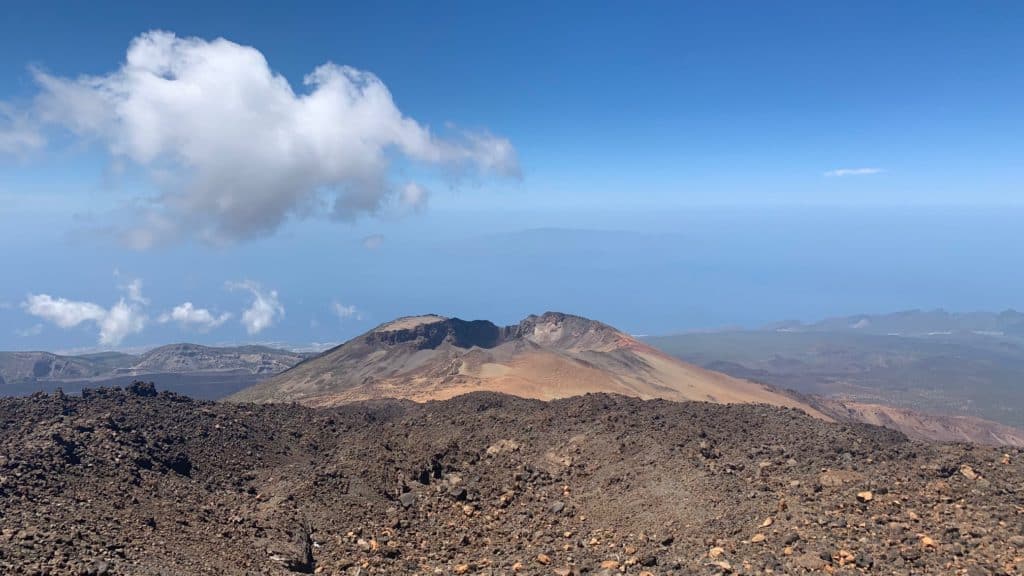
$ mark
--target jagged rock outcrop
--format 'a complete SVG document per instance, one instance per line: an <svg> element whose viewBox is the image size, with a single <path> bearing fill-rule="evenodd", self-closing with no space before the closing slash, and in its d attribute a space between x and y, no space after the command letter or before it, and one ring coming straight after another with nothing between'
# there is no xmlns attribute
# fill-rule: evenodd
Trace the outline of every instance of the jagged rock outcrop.
<svg viewBox="0 0 1024 576"><path fill-rule="evenodd" d="M487 350L508 342L523 339L542 345L566 349L600 349L615 345L631 339L608 325L578 316L555 312L548 312L540 316L532 315L515 325L500 327L487 320L468 321L457 318L446 318L434 315L404 318L383 325L363 336L369 344L394 345L413 341L419 349L433 349L445 344L460 348L480 347Z"/></svg>
<svg viewBox="0 0 1024 576"><path fill-rule="evenodd" d="M465 321L457 318L439 318L434 322L431 317L423 317L427 320L406 328L394 329L377 329L365 335L367 343L391 346L406 343L413 343L419 349L433 349L445 344L461 348L479 347L484 348L494 348L508 339L509 328L501 328L486 320Z"/></svg>

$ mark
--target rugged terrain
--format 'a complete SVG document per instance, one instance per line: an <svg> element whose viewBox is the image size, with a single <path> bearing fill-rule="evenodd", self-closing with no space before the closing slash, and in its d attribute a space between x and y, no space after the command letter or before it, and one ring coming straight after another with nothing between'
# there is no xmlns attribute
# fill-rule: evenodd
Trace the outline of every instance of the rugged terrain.
<svg viewBox="0 0 1024 576"><path fill-rule="evenodd" d="M46 352L0 352L0 394L9 395L29 394L38 391L53 391L60 388L67 392L76 392L86 386L109 385L126 385L138 378L156 381L161 387L198 397L210 399L219 398L287 369L306 358L304 354L261 346L213 347L182 343L162 346L137 355L114 352L73 356L59 355Z"/></svg>
<svg viewBox="0 0 1024 576"><path fill-rule="evenodd" d="M382 325L369 332L277 376L230 397L233 401L266 402L295 401L314 406L328 406L355 401L391 397L422 401L444 399L475 391L493 391L546 400L596 392L613 393L636 397L735 403L752 402L799 408L823 418L828 418L808 404L777 389L686 364L603 323L568 314L549 312L539 316L531 316L516 325L500 327L483 320L467 321L433 315L403 318Z"/></svg>
<svg viewBox="0 0 1024 576"><path fill-rule="evenodd" d="M545 402L482 392L439 402L380 401L317 409L291 404L246 405L202 402L136 385L130 391L94 390L81 397L45 394L0 400L0 572L11 574L448 574L849 574L1021 574L1024 569L1024 452L966 445L919 443L882 427L825 423L792 409L745 404L678 403L597 394Z"/></svg>
<svg viewBox="0 0 1024 576"><path fill-rule="evenodd" d="M444 399L475 391L492 391L545 400L589 393L613 393L649 399L698 400L725 403L752 402L799 408L816 417L885 425L919 439L975 442L999 445L1024 446L1024 429L969 415L927 411L886 402L872 402L848 387L833 391L827 387L837 379L802 370L806 364L780 358L768 368L796 373L815 383L811 388L770 377L776 373L714 358L757 357L774 348L756 335L748 347L733 343L734 334L701 334L639 340L602 323L573 315L552 312L530 317L515 325L500 327L486 321L466 321L434 315L402 318L385 324L259 384L228 397L231 402L298 402L312 406L331 406L355 401L393 397L422 401ZM802 340L789 346L794 353L808 355L832 345L827 333L785 334ZM862 373L858 359L868 362L867 352L849 352L849 376ZM934 398L943 392L927 382L899 382L903 390L912 385L930 389ZM651 346L649 342L680 356L706 365L706 369L681 361ZM819 353L834 365L842 354ZM949 350L944 364L956 365L958 357ZM898 345L883 349L891 355L900 354ZM899 364L898 359L882 360L888 368ZM894 385L882 390L892 395L899 389ZM740 343L750 340L749 334L743 333ZM1019 398L1020 390L1006 392Z"/></svg>

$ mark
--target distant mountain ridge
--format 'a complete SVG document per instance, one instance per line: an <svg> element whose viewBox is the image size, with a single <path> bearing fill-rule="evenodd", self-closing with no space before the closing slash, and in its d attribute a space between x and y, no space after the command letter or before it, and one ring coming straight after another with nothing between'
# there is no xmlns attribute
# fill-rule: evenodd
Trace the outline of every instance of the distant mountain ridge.
<svg viewBox="0 0 1024 576"><path fill-rule="evenodd" d="M249 371L255 374L277 373L291 367L307 356L303 354L263 346L215 347L186 343L178 343L158 347L138 355L114 352L67 356L44 352L0 352L0 378L8 382L31 379L87 378L115 374L193 371L234 370Z"/></svg>
<svg viewBox="0 0 1024 576"><path fill-rule="evenodd" d="M248 371L254 374L275 374L291 367L306 357L306 355L289 351L254 345L234 347L213 347L184 343L158 347L141 355L136 363L127 369L133 371L189 371L234 370Z"/></svg>
<svg viewBox="0 0 1024 576"><path fill-rule="evenodd" d="M767 325L765 329L778 331L817 332L825 331L840 332L855 332L869 334L919 336L970 333L983 335L1024 337L1024 313L1011 309L1000 312L977 312L955 313L940 309L930 310L909 310L877 315L867 314L830 318L809 324L804 324L798 321L788 321Z"/></svg>

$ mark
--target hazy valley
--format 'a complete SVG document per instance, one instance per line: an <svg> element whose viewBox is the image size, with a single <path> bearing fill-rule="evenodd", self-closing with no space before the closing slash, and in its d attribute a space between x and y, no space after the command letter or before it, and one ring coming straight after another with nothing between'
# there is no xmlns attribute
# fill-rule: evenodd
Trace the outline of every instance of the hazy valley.
<svg viewBox="0 0 1024 576"><path fill-rule="evenodd" d="M812 324L780 323L757 330L704 332L649 338L647 342L692 363L736 376L849 403L887 406L934 414L981 418L1024 429L1024 339L1021 335L1022 317L1018 312L953 314L942 311L913 311L879 316L864 315L828 320Z"/></svg>
<svg viewBox="0 0 1024 576"><path fill-rule="evenodd" d="M155 348L142 354L129 354L114 352L67 356L43 352L0 352L0 393L7 395L24 395L40 391L52 392L59 388L68 393L78 393L84 387L111 386L125 386L136 380L158 381L160 388L203 399L218 399L291 367L305 358L306 354L259 346L211 347L194 344L172 344Z"/></svg>

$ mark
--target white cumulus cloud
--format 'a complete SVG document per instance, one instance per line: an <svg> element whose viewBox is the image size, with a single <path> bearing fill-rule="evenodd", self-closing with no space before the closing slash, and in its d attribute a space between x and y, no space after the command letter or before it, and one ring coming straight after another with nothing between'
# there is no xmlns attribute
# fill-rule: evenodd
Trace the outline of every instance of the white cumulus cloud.
<svg viewBox="0 0 1024 576"><path fill-rule="evenodd" d="M879 174L885 171L880 168L874 168L868 167L866 168L842 168L828 171L824 173L825 176L830 177L859 176Z"/></svg>
<svg viewBox="0 0 1024 576"><path fill-rule="evenodd" d="M118 345L127 336L131 334L140 333L144 328L148 317L135 305L122 299L113 306L99 322L100 330L100 343L107 345Z"/></svg>
<svg viewBox="0 0 1024 576"><path fill-rule="evenodd" d="M25 311L29 314L50 322L64 329L72 328L84 323L91 323L99 327L99 342L104 345L119 345L125 337L141 332L144 328L148 318L141 306L145 301L141 294L141 282L136 281L128 285L129 299L122 298L109 309L91 302L70 300L45 294L30 294L22 304Z"/></svg>
<svg viewBox="0 0 1024 576"><path fill-rule="evenodd" d="M94 303L79 301L73 301L62 298L54 298L47 294L30 295L22 305L28 313L53 323L62 328L71 328L87 321L99 322L106 314L106 309Z"/></svg>
<svg viewBox="0 0 1024 576"><path fill-rule="evenodd" d="M258 283L249 281L229 282L226 287L231 290L242 290L247 291L252 295L253 299L249 307L242 312L241 321L250 335L257 334L272 325L278 320L284 316L285 312L284 306L279 302L278 293L274 290L265 291Z"/></svg>
<svg viewBox="0 0 1024 576"><path fill-rule="evenodd" d="M171 311L161 314L157 320L161 323L176 322L182 327L205 332L218 327L230 319L231 314L226 312L218 315L205 308L196 308L192 302L187 302L174 307Z"/></svg>
<svg viewBox="0 0 1024 576"><path fill-rule="evenodd" d="M182 38L168 32L151 31L132 40L123 66L107 75L64 78L35 69L34 76L41 89L34 107L40 118L105 145L115 159L129 161L149 170L161 192L147 201L138 226L124 232L124 238L137 249L187 236L220 244L272 234L289 216L299 218L326 212L344 220L375 212L396 195L420 202L427 197L398 190L390 181L390 158L398 157L443 168L442 173L466 172L516 177L520 174L515 149L507 139L482 132L452 130L443 138L399 110L385 84L372 73L326 62L309 73L298 90L271 68L260 50L221 39Z"/></svg>

